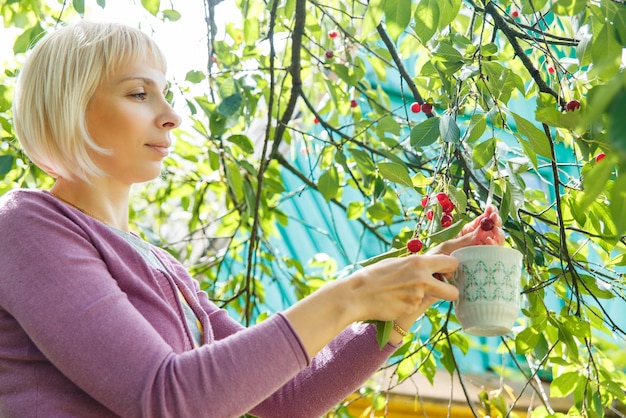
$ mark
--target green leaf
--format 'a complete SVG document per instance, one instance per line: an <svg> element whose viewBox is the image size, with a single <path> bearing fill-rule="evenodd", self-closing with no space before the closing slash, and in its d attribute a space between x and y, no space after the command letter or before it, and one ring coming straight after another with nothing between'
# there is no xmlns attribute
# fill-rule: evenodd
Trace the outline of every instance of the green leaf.
<svg viewBox="0 0 626 418"><path fill-rule="evenodd" d="M180 12L176 10L172 9L165 9L167 10L163 10L163 17L168 20L172 22L174 22L180 20L181 16Z"/></svg>
<svg viewBox="0 0 626 418"><path fill-rule="evenodd" d="M256 195L252 185L249 181L244 180L243 185L243 191L244 197L246 204L246 212L247 216L251 218L254 216L254 212L256 199Z"/></svg>
<svg viewBox="0 0 626 418"><path fill-rule="evenodd" d="M560 341L564 344L569 352L567 355L571 359L578 359L579 351L577 343L573 336L565 325L561 322L555 321L558 331L558 337Z"/></svg>
<svg viewBox="0 0 626 418"><path fill-rule="evenodd" d="M434 383L434 378L437 371L437 367L435 359L435 356L431 353L430 349L425 346L421 348L420 353L423 357L419 365L419 370L429 381L432 386Z"/></svg>
<svg viewBox="0 0 626 418"><path fill-rule="evenodd" d="M219 114L225 117L229 117L235 115L241 107L242 101L242 96L239 94L234 94L223 99L216 109Z"/></svg>
<svg viewBox="0 0 626 418"><path fill-rule="evenodd" d="M327 202L336 197L339 189L339 183L337 170L333 165L330 168L322 173L318 181L318 188L320 192Z"/></svg>
<svg viewBox="0 0 626 418"><path fill-rule="evenodd" d="M413 186L410 176L406 167L400 164L392 162L382 162L378 164L379 171L382 177L394 183L403 185L409 187Z"/></svg>
<svg viewBox="0 0 626 418"><path fill-rule="evenodd" d="M432 234L426 238L432 240L433 244L437 244L448 240L456 236L461 230L465 223L463 220L459 220L447 228L443 228Z"/></svg>
<svg viewBox="0 0 626 418"><path fill-rule="evenodd" d="M381 133L381 137L388 133L394 136L398 136L400 133L402 128L398 122L394 118L390 116L386 116L379 120L376 127L377 131Z"/></svg>
<svg viewBox="0 0 626 418"><path fill-rule="evenodd" d="M38 22L36 25L24 31L22 34L17 37L13 46L13 53L17 54L25 52L34 45L44 32L43 28L42 28Z"/></svg>
<svg viewBox="0 0 626 418"><path fill-rule="evenodd" d="M534 327L530 327L523 330L516 336L515 341L516 352L519 354L526 354L533 351L534 347L539 341L540 334Z"/></svg>
<svg viewBox="0 0 626 418"><path fill-rule="evenodd" d="M357 264L364 267L374 264L380 261L388 258L399 257L408 254L408 251L406 247L402 247L400 248L395 248L382 254L377 255L373 257L358 262Z"/></svg>
<svg viewBox="0 0 626 418"><path fill-rule="evenodd" d="M246 19L244 22L243 39L246 45L253 45L257 42L260 37L260 30L261 30L259 21L255 19Z"/></svg>
<svg viewBox="0 0 626 418"><path fill-rule="evenodd" d="M361 40L366 40L381 22L383 18L384 14L384 8L386 1L384 0L373 0L368 3L364 18L363 19L363 23L361 36Z"/></svg>
<svg viewBox="0 0 626 418"><path fill-rule="evenodd" d="M411 18L411 0L394 0L385 2L385 23L390 36L396 42L410 22Z"/></svg>
<svg viewBox="0 0 626 418"><path fill-rule="evenodd" d="M443 28L453 22L456 17L457 19L462 4L462 0L440 0L434 2L437 6L439 10L439 20L438 27Z"/></svg>
<svg viewBox="0 0 626 418"><path fill-rule="evenodd" d="M391 223L393 219L394 214L390 210L389 206L385 205L382 201L376 201L375 203L369 206L366 210L367 215L374 221L381 221L387 224Z"/></svg>
<svg viewBox="0 0 626 418"><path fill-rule="evenodd" d="M243 99L240 93L240 90L237 82L232 77L219 84L219 91L223 101L218 106L216 110L219 114L225 117L229 117L236 114L241 106Z"/></svg>
<svg viewBox="0 0 626 418"><path fill-rule="evenodd" d="M538 168L538 160L535 152L531 147L531 146L530 142L525 139L518 134L514 132L514 136L518 141L522 147L524 152L526 156L529 160L533 167Z"/></svg>
<svg viewBox="0 0 626 418"><path fill-rule="evenodd" d="M416 361L415 358L415 354L405 358L398 364L397 370L399 382L405 379L411 375L415 369L415 365Z"/></svg>
<svg viewBox="0 0 626 418"><path fill-rule="evenodd" d="M573 16L579 13L585 8L587 4L587 0L558 0L552 4L551 9L554 13L558 15Z"/></svg>
<svg viewBox="0 0 626 418"><path fill-rule="evenodd" d="M153 15L156 16L159 11L160 7L160 0L141 0L141 3L144 8Z"/></svg>
<svg viewBox="0 0 626 418"><path fill-rule="evenodd" d="M205 74L202 71L192 70L186 73L185 80L195 84L197 84L205 80L206 78Z"/></svg>
<svg viewBox="0 0 626 418"><path fill-rule="evenodd" d="M490 92L494 99L498 100L504 103L507 103L516 85L516 75L509 69L497 62L491 61L484 61L482 66Z"/></svg>
<svg viewBox="0 0 626 418"><path fill-rule="evenodd" d="M549 0L522 0L520 1L521 7L521 12L524 14L531 14L535 13L539 10L540 10L545 6L548 1Z"/></svg>
<svg viewBox="0 0 626 418"><path fill-rule="evenodd" d="M441 346L440 349L441 353L440 362L445 369L452 375L456 368L456 362L454 361L454 357L452 352L448 346Z"/></svg>
<svg viewBox="0 0 626 418"><path fill-rule="evenodd" d="M567 316L563 318L563 323L565 328L569 333L571 335L577 337L581 340L591 337L591 333L589 323L587 320L580 318L576 316Z"/></svg>
<svg viewBox="0 0 626 418"><path fill-rule="evenodd" d="M358 219L364 212L365 208L365 204L362 202L360 202L353 201L348 204L347 212L346 210L347 218L350 219Z"/></svg>
<svg viewBox="0 0 626 418"><path fill-rule="evenodd" d="M440 135L444 142L448 142L454 144L458 144L460 139L460 129L456 122L454 118L448 114L444 114L440 119L439 125Z"/></svg>
<svg viewBox="0 0 626 418"><path fill-rule="evenodd" d="M440 134L439 125L439 117L431 117L412 128L410 132L410 146L417 148L422 148L432 144L438 139Z"/></svg>
<svg viewBox="0 0 626 418"><path fill-rule="evenodd" d="M574 391L580 382L581 383L585 379L577 372L567 372L555 377L550 385L550 392L551 396L559 398L565 397Z"/></svg>
<svg viewBox="0 0 626 418"><path fill-rule="evenodd" d="M495 153L496 147L496 138L490 138L480 143L476 144L472 150L472 159L474 163L475 168L481 168L485 166L493 157Z"/></svg>
<svg viewBox="0 0 626 418"><path fill-rule="evenodd" d="M217 112L214 112L209 115L209 128L211 135L215 137L219 137L223 135L226 129L226 121L228 120Z"/></svg>
<svg viewBox="0 0 626 418"><path fill-rule="evenodd" d="M433 52L431 60L432 65L438 70L447 75L451 75L463 67L464 64L463 57L459 51L451 44L447 42L439 42Z"/></svg>
<svg viewBox="0 0 626 418"><path fill-rule="evenodd" d="M626 216L624 216L624 208L626 208L626 173L622 172L615 181L611 193L610 204L609 209L616 227L616 233L619 237L626 233ZM599 162L602 163L609 158L605 158Z"/></svg>
<svg viewBox="0 0 626 418"><path fill-rule="evenodd" d="M356 84L356 81L353 75L350 70L346 65L334 63L331 67L332 71L343 81L347 84L352 85Z"/></svg>
<svg viewBox="0 0 626 418"><path fill-rule="evenodd" d="M468 129L467 142L471 143L477 140L482 136L486 129L487 124L486 121L486 114L482 113L480 114L476 114L472 115Z"/></svg>
<svg viewBox="0 0 626 418"><path fill-rule="evenodd" d="M421 0L417 6L414 15L414 19L415 23L413 27L416 34L422 43L427 43L435 33L437 29L439 18L439 6L437 0Z"/></svg>
<svg viewBox="0 0 626 418"><path fill-rule="evenodd" d="M388 342L390 336L393 329L393 321L372 321L376 324L377 334L377 339L380 349L382 350Z"/></svg>
<svg viewBox="0 0 626 418"><path fill-rule="evenodd" d="M603 25L601 30L596 33L594 37L591 49L591 55L595 67L592 71L597 71L602 77L607 79L615 74L619 68L621 63L621 56L622 47L620 43L617 39L615 30L612 25L607 22Z"/></svg>
<svg viewBox="0 0 626 418"><path fill-rule="evenodd" d="M626 127L626 118L624 117L623 110L626 105L626 91L623 87L616 94L609 106L606 113L609 117L606 129L606 136L609 143L618 150L621 157L626 156L626 139L623 134Z"/></svg>
<svg viewBox="0 0 626 418"><path fill-rule="evenodd" d="M229 187L234 193L237 199L240 200L244 198L243 185L244 181L238 165L232 162L226 162L226 174L228 182Z"/></svg>
<svg viewBox="0 0 626 418"><path fill-rule="evenodd" d="M254 153L254 145L252 141L248 136L242 135L232 135L227 138L227 141L232 143L238 146L246 154L250 155Z"/></svg>
<svg viewBox="0 0 626 418"><path fill-rule="evenodd" d="M614 163L610 158L605 158L592 166L590 170L583 176L583 187L584 193L580 203L580 209L585 211L589 204L594 200L604 191L607 182L611 176L614 168Z"/></svg>
<svg viewBox="0 0 626 418"><path fill-rule="evenodd" d="M372 160L370 155L366 152L360 149L356 148L352 148L349 152L350 152L360 170L365 174L370 174L375 172L376 166Z"/></svg>
<svg viewBox="0 0 626 418"><path fill-rule="evenodd" d="M3 177L11 171L13 164L14 160L14 156L12 155L0 155L0 178Z"/></svg>
<svg viewBox="0 0 626 418"><path fill-rule="evenodd" d="M81 15L85 14L84 13L84 0L72 0L72 4L74 9Z"/></svg>
<svg viewBox="0 0 626 418"><path fill-rule="evenodd" d="M550 141L544 132L538 128L530 121L515 113L512 114L515 120L517 131L528 138L531 148L536 154L552 160Z"/></svg>
<svg viewBox="0 0 626 418"><path fill-rule="evenodd" d="M498 51L498 46L492 43L488 43L490 44L481 45L480 49L480 53L484 56L495 56Z"/></svg>
<svg viewBox="0 0 626 418"><path fill-rule="evenodd" d="M576 56L579 62L579 66L582 67L589 65L592 61L591 49L592 45L592 35L585 35L581 36L580 40L576 48Z"/></svg>

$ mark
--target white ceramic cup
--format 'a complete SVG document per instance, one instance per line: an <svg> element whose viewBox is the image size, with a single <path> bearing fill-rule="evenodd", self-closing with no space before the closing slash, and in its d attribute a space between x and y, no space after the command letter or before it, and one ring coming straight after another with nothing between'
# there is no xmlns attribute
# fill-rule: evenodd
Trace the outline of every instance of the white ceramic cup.
<svg viewBox="0 0 626 418"><path fill-rule="evenodd" d="M510 331L519 315L520 307L521 274L522 268L522 254L517 250L507 247L491 245L479 245L461 248L450 254L457 259L459 263L452 282L459 290L459 297L454 303L455 313L463 329L466 333L478 336L498 336L506 334Z"/></svg>

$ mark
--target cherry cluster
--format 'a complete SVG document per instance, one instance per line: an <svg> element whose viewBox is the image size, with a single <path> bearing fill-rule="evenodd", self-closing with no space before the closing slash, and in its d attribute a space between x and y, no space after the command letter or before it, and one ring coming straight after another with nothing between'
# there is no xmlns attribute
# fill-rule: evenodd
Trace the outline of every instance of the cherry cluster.
<svg viewBox="0 0 626 418"><path fill-rule="evenodd" d="M429 103L425 103L421 104L418 102L414 102L410 105L410 109L412 113L418 113L421 111L425 113L425 114L429 114L431 113L433 109L433 105Z"/></svg>
<svg viewBox="0 0 626 418"><path fill-rule="evenodd" d="M443 192L439 192L435 196L437 202L441 207L442 215L439 221L442 228L446 228L452 225L453 221L453 216L452 214L455 209L455 205L450 199L447 193ZM415 237L407 241L407 249L412 253L418 253L423 247L423 243L419 238ZM427 210L426 216L429 221L433 221L435 213L432 208ZM427 208L430 202L430 198L427 196L422 199L421 204L423 208Z"/></svg>

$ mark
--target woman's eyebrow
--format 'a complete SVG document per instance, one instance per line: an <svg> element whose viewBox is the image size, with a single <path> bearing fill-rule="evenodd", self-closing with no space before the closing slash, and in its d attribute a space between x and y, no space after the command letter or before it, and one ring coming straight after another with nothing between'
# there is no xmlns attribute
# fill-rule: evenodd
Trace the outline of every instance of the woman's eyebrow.
<svg viewBox="0 0 626 418"><path fill-rule="evenodd" d="M144 84L151 86L155 86L156 87L158 85L156 81L151 78L147 77L139 76L128 76L119 80L118 84L121 84L130 81L140 81ZM166 82L162 90L165 92L167 91L169 87L169 83Z"/></svg>

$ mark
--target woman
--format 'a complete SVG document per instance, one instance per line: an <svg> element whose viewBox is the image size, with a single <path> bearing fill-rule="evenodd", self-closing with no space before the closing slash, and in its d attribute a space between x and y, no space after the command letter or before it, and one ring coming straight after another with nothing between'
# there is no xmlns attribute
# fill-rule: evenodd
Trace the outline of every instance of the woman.
<svg viewBox="0 0 626 418"><path fill-rule="evenodd" d="M0 203L0 417L234 417L246 413L270 417L312 417L321 415L362 384L398 347L406 330L435 300L455 300L457 289L432 277L435 273L451 276L457 265L450 251L483 240L502 243L501 221L491 208L480 217L491 217L498 226L487 237L478 235L475 221L463 235L438 247L432 254L385 260L327 286L259 324L246 329L209 301L183 267L166 252L128 232L128 204L131 185L158 177L170 144L170 133L181 121L166 100L165 58L150 38L138 30L116 24L82 22L56 31L39 42L20 73L14 101L14 121L18 138L32 161L56 179L51 190L19 190L6 193ZM394 320L396 325L387 346L379 350L373 326L362 324L363 320Z"/></svg>

